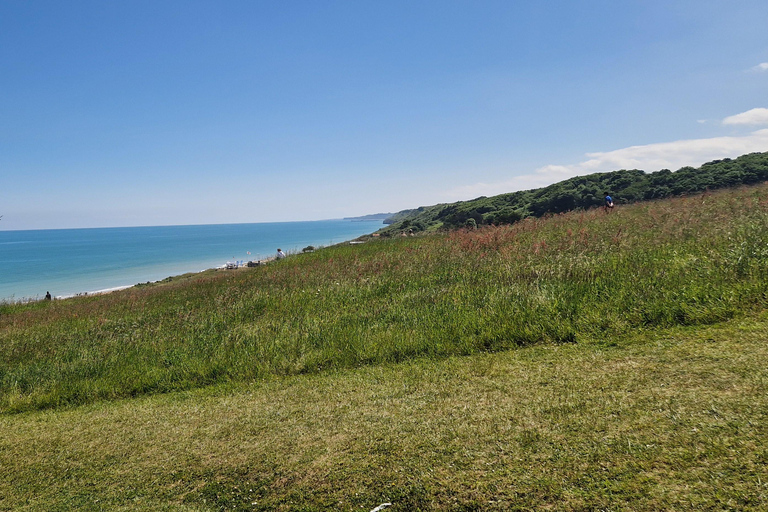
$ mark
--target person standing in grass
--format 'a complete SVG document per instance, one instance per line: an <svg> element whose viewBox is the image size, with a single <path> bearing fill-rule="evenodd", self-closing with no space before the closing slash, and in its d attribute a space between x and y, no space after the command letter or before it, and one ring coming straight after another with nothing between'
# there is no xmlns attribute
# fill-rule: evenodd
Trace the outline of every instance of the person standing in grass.
<svg viewBox="0 0 768 512"><path fill-rule="evenodd" d="M606 194L605 199L605 203L604 208L606 212L607 213L608 213L613 209L614 205L612 197L610 195Z"/></svg>
<svg viewBox="0 0 768 512"><path fill-rule="evenodd" d="M279 247L277 250L276 259L280 260L286 257L286 255Z"/></svg>

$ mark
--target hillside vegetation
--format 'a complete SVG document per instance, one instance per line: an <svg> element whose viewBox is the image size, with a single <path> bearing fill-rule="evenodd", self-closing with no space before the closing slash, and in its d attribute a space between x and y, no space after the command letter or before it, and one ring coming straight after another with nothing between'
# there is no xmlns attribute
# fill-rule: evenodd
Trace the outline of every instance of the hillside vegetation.
<svg viewBox="0 0 768 512"><path fill-rule="evenodd" d="M4 413L195 388L221 382L248 381L399 361L421 356L442 357L500 350L539 343L573 343L616 336L646 327L707 324L729 319L749 309L764 308L768 300L768 205L766 184L752 187L620 207L610 215L596 209L480 229L335 247L296 256L267 266L230 272L214 271L100 296L0 306L0 410Z"/></svg>
<svg viewBox="0 0 768 512"><path fill-rule="evenodd" d="M542 188L511 193L448 204L442 204L399 212L387 219L388 226L378 232L384 237L404 232L430 231L463 227L468 224L474 225L492 225L513 223L530 216L539 217L548 214L601 206L605 195L611 195L617 205L698 193L705 191L764 182L768 180L768 152L747 154L737 158L712 161L698 168L684 167L674 172L666 169L650 173L639 170L621 170L576 177Z"/></svg>
<svg viewBox="0 0 768 512"><path fill-rule="evenodd" d="M498 226L327 248L257 268L196 274L100 296L0 306L0 510L259 511L369 510L388 502L387 511L624 510L764 510L768 497L768 315L768 184L623 206L609 214L593 209Z"/></svg>

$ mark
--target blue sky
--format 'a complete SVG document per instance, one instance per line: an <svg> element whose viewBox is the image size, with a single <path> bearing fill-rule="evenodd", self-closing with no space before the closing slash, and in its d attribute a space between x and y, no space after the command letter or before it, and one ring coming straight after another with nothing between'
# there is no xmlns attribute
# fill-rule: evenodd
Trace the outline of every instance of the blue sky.
<svg viewBox="0 0 768 512"><path fill-rule="evenodd" d="M313 220L398 210L542 186L574 175L622 168L671 169L768 149L768 7L766 0L624 1L413 1L76 1L4 0L0 8L0 229L19 229Z"/></svg>

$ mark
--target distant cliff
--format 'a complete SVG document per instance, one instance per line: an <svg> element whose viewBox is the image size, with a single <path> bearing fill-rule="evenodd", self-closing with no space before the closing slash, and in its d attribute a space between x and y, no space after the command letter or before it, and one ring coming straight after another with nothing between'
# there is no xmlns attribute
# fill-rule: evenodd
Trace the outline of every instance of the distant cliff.
<svg viewBox="0 0 768 512"><path fill-rule="evenodd" d="M378 213L376 214L372 214L356 217L345 217L344 220L359 221L384 221L393 215L392 213Z"/></svg>

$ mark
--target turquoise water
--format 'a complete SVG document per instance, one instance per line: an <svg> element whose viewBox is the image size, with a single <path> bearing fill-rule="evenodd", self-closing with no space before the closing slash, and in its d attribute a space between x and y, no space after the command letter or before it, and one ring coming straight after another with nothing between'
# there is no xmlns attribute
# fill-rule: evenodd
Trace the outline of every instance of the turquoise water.
<svg viewBox="0 0 768 512"><path fill-rule="evenodd" d="M228 262L256 260L274 256L278 247L289 253L298 252L308 245L321 246L343 242L377 230L383 225L380 221L326 220L322 221L212 225L80 229L13 231L0 231L0 300L20 300L42 298L48 290L55 298L128 286L143 282L160 280L170 276L223 266Z"/></svg>

